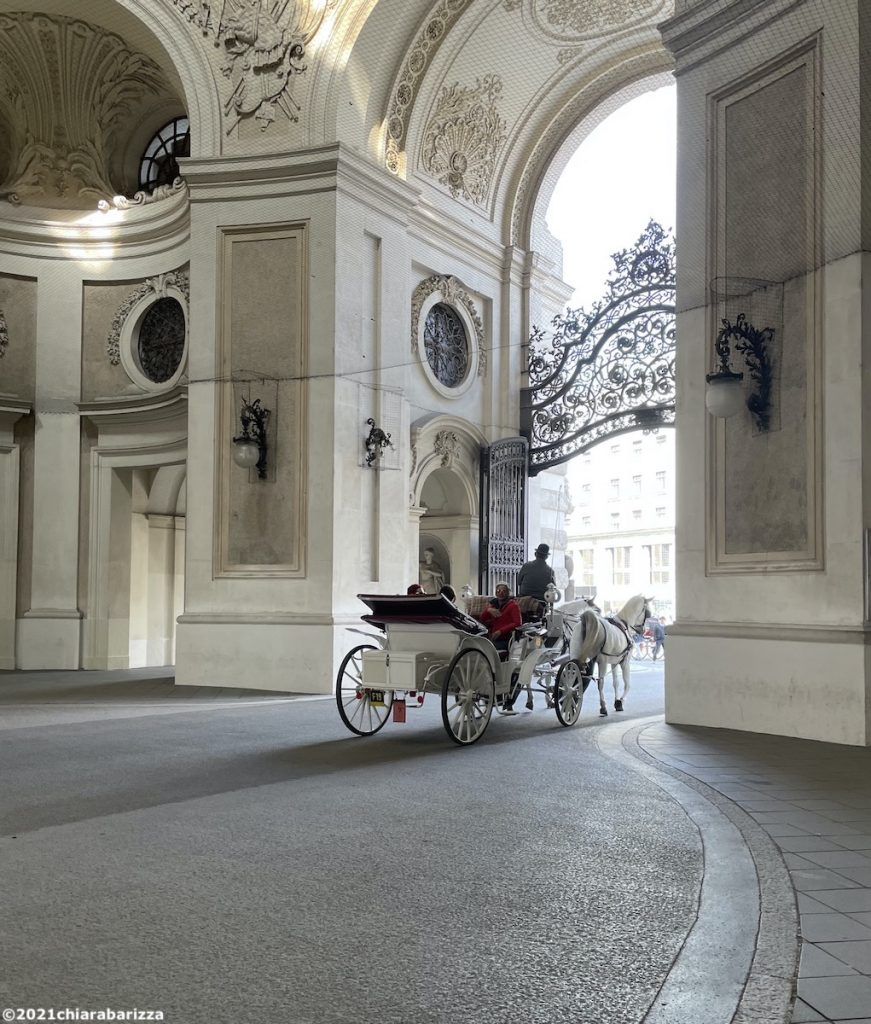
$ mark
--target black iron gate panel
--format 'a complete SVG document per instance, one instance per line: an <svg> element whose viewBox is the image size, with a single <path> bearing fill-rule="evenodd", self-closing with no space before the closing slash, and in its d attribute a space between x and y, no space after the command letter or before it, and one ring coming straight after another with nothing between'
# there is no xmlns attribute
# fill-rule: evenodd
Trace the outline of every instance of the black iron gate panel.
<svg viewBox="0 0 871 1024"><path fill-rule="evenodd" d="M528 442L521 436L498 441L481 450L480 471L481 488L480 503L479 592L493 595L497 583L504 580L515 593L517 575L526 558L526 538L528 459L529 455Z"/></svg>
<svg viewBox="0 0 871 1024"><path fill-rule="evenodd" d="M570 310L553 318L549 341L543 329L533 329L528 362L529 387L523 390L521 405L522 430L530 439L530 475L567 460L609 437L637 429L651 429L675 423L675 274L674 241L658 223L651 221L634 247L615 254L605 296L588 311Z"/></svg>

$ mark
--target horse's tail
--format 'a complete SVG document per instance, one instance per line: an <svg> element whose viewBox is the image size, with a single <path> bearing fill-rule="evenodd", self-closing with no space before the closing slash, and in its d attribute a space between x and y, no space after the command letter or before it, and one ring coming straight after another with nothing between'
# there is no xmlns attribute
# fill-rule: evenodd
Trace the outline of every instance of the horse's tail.
<svg viewBox="0 0 871 1024"><path fill-rule="evenodd" d="M581 614L580 619L573 632L570 645L570 653L572 658L582 663L588 661L599 653L599 640L600 620L598 615L590 609Z"/></svg>

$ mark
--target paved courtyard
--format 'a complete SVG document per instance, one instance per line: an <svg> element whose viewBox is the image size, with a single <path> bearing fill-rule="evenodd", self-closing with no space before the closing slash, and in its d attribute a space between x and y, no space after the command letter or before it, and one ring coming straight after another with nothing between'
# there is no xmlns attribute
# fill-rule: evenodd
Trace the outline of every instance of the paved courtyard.
<svg viewBox="0 0 871 1024"><path fill-rule="evenodd" d="M494 720L482 742L463 751L446 740L437 707L426 707L368 739L356 739L343 729L332 701L226 691L174 689L168 673L0 673L1 846L5 871L0 1002L11 1007L148 1008L179 1024L271 1022L297 1024L489 1022L613 1022L667 1024L789 1021L798 946L795 883L805 942L795 1021L871 1019L871 800L868 751L663 725L661 665L635 665L627 711L601 719L589 694L579 726L566 731L546 709Z"/></svg>

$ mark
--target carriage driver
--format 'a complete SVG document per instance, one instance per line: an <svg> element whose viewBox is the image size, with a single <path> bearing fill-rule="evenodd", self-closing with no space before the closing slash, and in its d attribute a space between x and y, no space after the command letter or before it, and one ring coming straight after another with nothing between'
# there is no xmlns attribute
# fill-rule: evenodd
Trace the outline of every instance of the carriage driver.
<svg viewBox="0 0 871 1024"><path fill-rule="evenodd" d="M544 602L548 585L555 582L554 570L546 562L550 550L547 544L541 542L535 550L535 558L522 566L518 575L518 596L523 597L528 596Z"/></svg>
<svg viewBox="0 0 871 1024"><path fill-rule="evenodd" d="M496 597L480 616L481 621L488 627L488 636L498 651L507 651L511 633L522 626L522 616L518 602L512 597L507 583L499 582L495 589Z"/></svg>

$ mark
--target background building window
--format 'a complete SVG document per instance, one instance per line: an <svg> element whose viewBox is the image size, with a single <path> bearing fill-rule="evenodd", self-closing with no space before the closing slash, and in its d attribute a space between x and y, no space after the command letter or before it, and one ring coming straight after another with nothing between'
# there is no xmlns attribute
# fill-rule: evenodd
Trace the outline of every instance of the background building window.
<svg viewBox="0 0 871 1024"><path fill-rule="evenodd" d="M642 509L634 509L632 513L633 519L637 521L642 519Z"/></svg>
<svg viewBox="0 0 871 1024"><path fill-rule="evenodd" d="M633 455L639 456L642 454L642 450L643 444L641 440L636 440L632 442L632 451Z"/></svg>
<svg viewBox="0 0 871 1024"><path fill-rule="evenodd" d="M610 524L612 530L619 530L620 526L620 516L619 512L612 512L610 515Z"/></svg>
<svg viewBox="0 0 871 1024"><path fill-rule="evenodd" d="M581 486L581 505L589 505L591 501L591 484L586 483Z"/></svg>
<svg viewBox="0 0 871 1024"><path fill-rule="evenodd" d="M579 550L578 572L580 579L580 586L587 588L594 588L594 551L591 547Z"/></svg>
<svg viewBox="0 0 871 1024"><path fill-rule="evenodd" d="M613 455L620 455L620 444L612 444L610 447L610 453Z"/></svg>
<svg viewBox="0 0 871 1024"><path fill-rule="evenodd" d="M656 471L656 479L657 491L660 493L664 493L666 489L666 471Z"/></svg>
<svg viewBox="0 0 871 1024"><path fill-rule="evenodd" d="M590 529L592 524L591 523L591 516L582 516L582 528L586 529Z"/></svg>
<svg viewBox="0 0 871 1024"><path fill-rule="evenodd" d="M670 582L670 568L671 544L655 544L646 546L650 562L650 584L666 584Z"/></svg>
<svg viewBox="0 0 871 1024"><path fill-rule="evenodd" d="M618 500L620 496L620 482L618 477L610 480L610 495L609 493L610 500Z"/></svg>
<svg viewBox="0 0 871 1024"><path fill-rule="evenodd" d="M635 475L632 477L633 491L633 496L641 496L642 490L642 475Z"/></svg>
<svg viewBox="0 0 871 1024"><path fill-rule="evenodd" d="M607 548L611 561L611 582L615 585L625 585L631 582L630 562L631 556L631 547Z"/></svg>
<svg viewBox="0 0 871 1024"><path fill-rule="evenodd" d="M659 520L664 520L666 517L666 507L656 507L656 518Z"/></svg>

